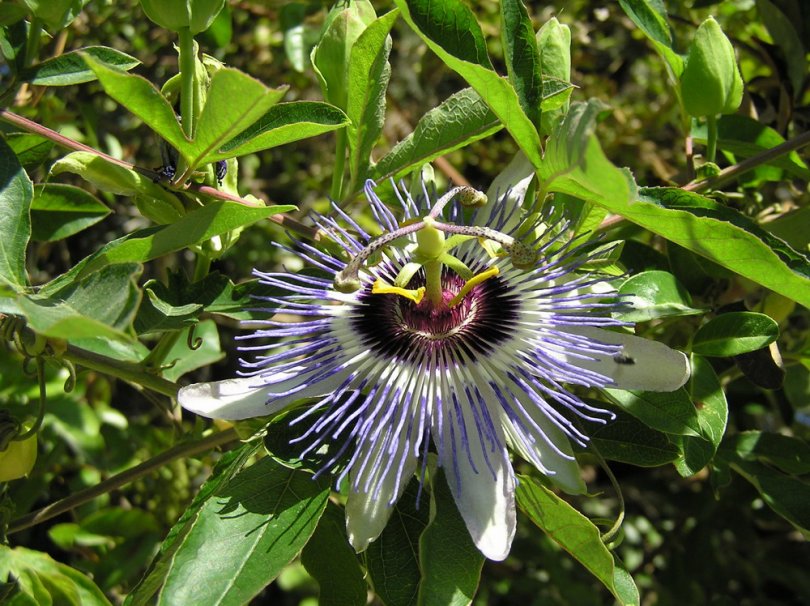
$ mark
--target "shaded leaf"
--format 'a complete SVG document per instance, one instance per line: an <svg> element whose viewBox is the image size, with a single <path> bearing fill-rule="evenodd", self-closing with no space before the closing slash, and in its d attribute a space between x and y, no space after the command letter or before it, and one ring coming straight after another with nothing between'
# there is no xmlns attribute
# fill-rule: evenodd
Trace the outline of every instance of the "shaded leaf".
<svg viewBox="0 0 810 606"><path fill-rule="evenodd" d="M422 573L417 603L421 606L463 606L472 602L479 584L484 557L474 544L447 485L445 474L440 471L431 484L431 508L430 519L419 541L419 563Z"/></svg>
<svg viewBox="0 0 810 606"><path fill-rule="evenodd" d="M693 337L692 344L692 350L696 353L707 356L733 356L763 348L776 340L779 335L779 328L777 323L767 315L753 312L731 312L719 315L700 327Z"/></svg>
<svg viewBox="0 0 810 606"><path fill-rule="evenodd" d="M68 237L100 221L110 213L109 209L96 198L84 190L74 186L57 184L36 185L31 208L32 236L34 240L51 242Z"/></svg>
<svg viewBox="0 0 810 606"><path fill-rule="evenodd" d="M501 35L508 74L526 116L536 125L540 125L540 105L543 98L543 87L541 59L532 24L522 0L501 0L500 4L502 21Z"/></svg>
<svg viewBox="0 0 810 606"><path fill-rule="evenodd" d="M29 211L33 196L33 184L23 169L13 151L4 140L0 140L0 283L5 283L19 290L25 287L28 282L25 266L25 252L31 233L31 224Z"/></svg>
<svg viewBox="0 0 810 606"><path fill-rule="evenodd" d="M685 389L682 388L673 392L646 392L612 389L604 389L612 401L653 429L676 435L687 435L700 436L701 432L695 408Z"/></svg>
<svg viewBox="0 0 810 606"><path fill-rule="evenodd" d="M368 598L368 587L364 577L364 573L353 550L348 541L345 529L345 517L342 509L329 502L311 538L301 553L301 561L311 576L317 580L320 588L318 600L319 606L365 606Z"/></svg>
<svg viewBox="0 0 810 606"><path fill-rule="evenodd" d="M617 417L603 425L592 428L589 433L591 442L601 456L607 459L644 467L657 467L674 461L680 456L680 451L670 440L666 434L652 429L631 415L620 409L610 408ZM600 402L599 407L605 408L604 404Z"/></svg>
<svg viewBox="0 0 810 606"><path fill-rule="evenodd" d="M355 183L360 183L367 172L370 161L371 150L382 132L385 110L385 96L391 69L387 59L391 48L391 41L388 34L400 11L395 9L369 24L353 45L348 68L348 79L346 112L350 120L348 128L349 158L350 173Z"/></svg>
<svg viewBox="0 0 810 606"><path fill-rule="evenodd" d="M553 540L576 559L592 574L607 587L622 605L638 605L640 601L638 590L629 575L615 560L613 556L601 540L599 530L592 522L555 494L535 481L530 477L521 475L516 491L517 502L522 511Z"/></svg>
<svg viewBox="0 0 810 606"><path fill-rule="evenodd" d="M414 479L410 483L396 504L385 528L378 539L371 543L366 552L366 566L375 592L386 606L410 606L416 602L421 580L421 574L419 562L419 538L428 522L428 508L424 498L416 508L416 497L418 490L418 482Z"/></svg>

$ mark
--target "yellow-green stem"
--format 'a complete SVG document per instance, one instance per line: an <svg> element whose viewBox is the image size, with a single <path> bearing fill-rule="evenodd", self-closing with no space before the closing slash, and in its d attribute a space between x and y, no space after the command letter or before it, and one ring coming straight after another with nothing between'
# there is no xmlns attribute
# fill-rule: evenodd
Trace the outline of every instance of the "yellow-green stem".
<svg viewBox="0 0 810 606"><path fill-rule="evenodd" d="M717 120L717 116L707 116L707 160L710 162L715 162L718 135Z"/></svg>
<svg viewBox="0 0 810 606"><path fill-rule="evenodd" d="M425 292L428 299L434 306L443 303L442 272L442 263L438 261L429 261L424 264L426 277Z"/></svg>
<svg viewBox="0 0 810 606"><path fill-rule="evenodd" d="M347 140L346 128L344 127L337 131L336 136L336 145L335 160L330 193L330 197L334 200L339 202L342 198L342 193L344 174Z"/></svg>

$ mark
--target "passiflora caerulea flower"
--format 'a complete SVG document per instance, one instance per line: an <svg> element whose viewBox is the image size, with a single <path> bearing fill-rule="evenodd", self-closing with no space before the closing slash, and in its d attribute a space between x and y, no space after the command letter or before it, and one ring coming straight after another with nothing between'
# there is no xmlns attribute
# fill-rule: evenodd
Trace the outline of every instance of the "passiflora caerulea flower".
<svg viewBox="0 0 810 606"><path fill-rule="evenodd" d="M517 452L562 489L575 493L585 491L570 443L587 443L577 419L605 423L613 414L582 401L568 386L673 391L684 384L690 373L685 355L664 345L631 335L612 315L622 304L603 276L582 271L591 258L584 245L566 240L564 225L548 226L519 220L520 195L495 200L491 209L463 210L486 201L486 196L470 188L456 188L431 205L426 192L416 200L395 188L402 212L399 218L378 198L373 181L364 190L381 232L373 235L335 205L335 217L317 216L316 225L338 245L326 250L300 241L292 251L321 274L254 272L262 282L284 292L281 296L263 298L268 317L255 332L244 337L254 358L243 361L241 378L191 385L180 390L179 402L184 408L211 418L236 419L273 414L305 399L316 398L315 403L290 417L300 426L301 457L326 450L319 473L331 472L348 485L346 509L348 537L359 552L380 535L404 487L434 451L475 545L490 559L501 560L508 554L515 531L515 480L509 450Z"/></svg>

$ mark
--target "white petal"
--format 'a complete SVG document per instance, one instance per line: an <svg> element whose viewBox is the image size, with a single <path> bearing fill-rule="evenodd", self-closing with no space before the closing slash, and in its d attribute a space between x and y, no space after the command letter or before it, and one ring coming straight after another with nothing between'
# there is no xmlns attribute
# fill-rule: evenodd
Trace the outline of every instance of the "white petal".
<svg viewBox="0 0 810 606"><path fill-rule="evenodd" d="M395 455L385 455L385 457L395 457L393 465L380 481L380 489L376 499L372 493L380 475L384 473L386 466L386 458L378 465L368 467L369 474L359 479L361 490L356 492L350 488L346 506L346 528L350 543L358 553L364 551L372 541L377 539L385 527L396 503L405 487L412 478L417 466L417 457L412 454L411 449L406 448L401 444ZM367 448L375 449L371 456L372 461L379 450L383 445L384 440L380 439ZM362 488L367 479L371 479L371 490L366 492ZM398 461L405 459L398 479ZM367 449L360 456L365 456Z"/></svg>
<svg viewBox="0 0 810 606"><path fill-rule="evenodd" d="M444 415L443 424L444 443L442 455L442 464L448 484L460 513L476 546L487 558L497 561L504 560L509 553L516 529L515 492L514 478L506 450L487 453L492 471L487 464L483 450L486 446L479 441L471 411L465 405L461 406L467 429L470 456L475 464L475 470L471 465L466 448L462 445L455 414L448 406L452 407L452 402L443 402L445 410L436 412ZM454 448L450 438L450 425L454 425L456 444ZM501 444L505 444L505 440L498 426ZM438 428L434 418L434 436Z"/></svg>
<svg viewBox="0 0 810 606"><path fill-rule="evenodd" d="M612 378L617 388L665 392L675 391L684 385L690 376L690 368L687 356L683 353L658 342L628 334L609 331L592 327L565 327L563 330L609 344L621 344L623 348L620 356L603 355L592 361L569 357L568 362L572 365L591 370Z"/></svg>
<svg viewBox="0 0 810 606"><path fill-rule="evenodd" d="M245 377L213 382L193 384L180 389L177 399L179 404L185 409L206 417L231 420L236 420L272 414L301 399L326 395L338 387L347 376L344 371L288 395L273 397L274 393L283 392L298 386L302 383L302 375L295 373L280 373L275 377L273 385L264 385L262 377Z"/></svg>

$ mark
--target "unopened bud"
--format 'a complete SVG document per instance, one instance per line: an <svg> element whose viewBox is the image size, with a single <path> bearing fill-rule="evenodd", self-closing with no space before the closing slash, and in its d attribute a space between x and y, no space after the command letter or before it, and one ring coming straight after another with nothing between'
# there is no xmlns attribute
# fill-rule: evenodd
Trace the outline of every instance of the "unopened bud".
<svg viewBox="0 0 810 606"><path fill-rule="evenodd" d="M680 84L682 97L686 111L692 116L713 116L732 113L737 110L742 100L743 84L737 64L733 46L714 19L710 17L699 26L689 50Z"/></svg>

